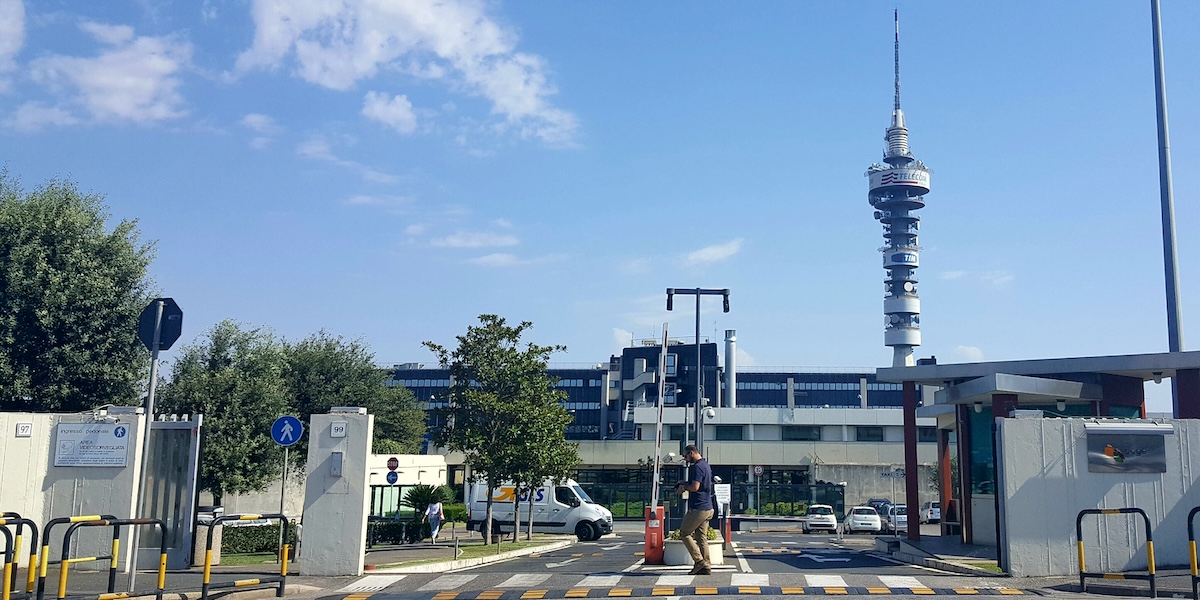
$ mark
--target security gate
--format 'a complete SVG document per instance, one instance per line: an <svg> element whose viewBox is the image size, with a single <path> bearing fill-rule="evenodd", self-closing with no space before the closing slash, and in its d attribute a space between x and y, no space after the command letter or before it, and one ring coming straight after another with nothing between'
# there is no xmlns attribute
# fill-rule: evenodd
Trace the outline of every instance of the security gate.
<svg viewBox="0 0 1200 600"><path fill-rule="evenodd" d="M146 488L141 508L135 516L162 520L166 526L167 569L188 569L191 565L197 493L200 440L200 430L203 419L201 414L190 420L180 420L173 415L169 421L157 421L152 424ZM157 568L162 534L156 529L146 528L140 537L137 561L139 568Z"/></svg>

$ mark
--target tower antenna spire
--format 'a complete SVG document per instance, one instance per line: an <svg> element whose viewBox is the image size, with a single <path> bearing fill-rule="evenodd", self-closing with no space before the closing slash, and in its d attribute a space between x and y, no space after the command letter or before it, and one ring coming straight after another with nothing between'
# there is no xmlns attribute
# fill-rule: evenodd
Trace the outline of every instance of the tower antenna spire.
<svg viewBox="0 0 1200 600"><path fill-rule="evenodd" d="M900 98L900 53L898 8L894 10L895 33L894 46L894 66L895 74L894 109L898 111L901 107Z"/></svg>

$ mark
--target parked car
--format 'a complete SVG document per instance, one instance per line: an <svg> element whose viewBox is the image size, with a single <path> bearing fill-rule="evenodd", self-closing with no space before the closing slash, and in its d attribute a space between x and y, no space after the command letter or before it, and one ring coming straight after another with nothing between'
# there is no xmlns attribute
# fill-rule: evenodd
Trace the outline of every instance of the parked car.
<svg viewBox="0 0 1200 600"><path fill-rule="evenodd" d="M868 506L858 506L850 509L843 522L843 532L847 534L852 534L856 532L863 531L873 533L877 533L881 531L882 525L879 515L875 508Z"/></svg>
<svg viewBox="0 0 1200 600"><path fill-rule="evenodd" d="M886 498L870 498L864 505L874 508L881 517L887 514L887 508L893 504L891 500Z"/></svg>
<svg viewBox="0 0 1200 600"><path fill-rule="evenodd" d="M893 505L888 508L883 520L883 526L887 531L897 533L901 530L907 528L907 509L906 505Z"/></svg>
<svg viewBox="0 0 1200 600"><path fill-rule="evenodd" d="M821 504L813 504L808 506L807 516L803 525L803 533L809 533L815 530L827 530L831 532L836 532L838 525L837 519L832 506Z"/></svg>
<svg viewBox="0 0 1200 600"><path fill-rule="evenodd" d="M923 524L928 523L936 523L940 522L940 506L939 502L933 501L923 503L920 510L919 517L919 522Z"/></svg>

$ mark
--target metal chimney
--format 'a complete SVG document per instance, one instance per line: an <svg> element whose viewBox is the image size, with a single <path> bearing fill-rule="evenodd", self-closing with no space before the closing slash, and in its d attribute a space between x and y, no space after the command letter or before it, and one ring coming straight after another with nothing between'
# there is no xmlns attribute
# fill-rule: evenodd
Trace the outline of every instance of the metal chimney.
<svg viewBox="0 0 1200 600"><path fill-rule="evenodd" d="M725 330L725 396L727 400L726 406L730 408L736 408L736 391L737 387L736 370L736 330Z"/></svg>

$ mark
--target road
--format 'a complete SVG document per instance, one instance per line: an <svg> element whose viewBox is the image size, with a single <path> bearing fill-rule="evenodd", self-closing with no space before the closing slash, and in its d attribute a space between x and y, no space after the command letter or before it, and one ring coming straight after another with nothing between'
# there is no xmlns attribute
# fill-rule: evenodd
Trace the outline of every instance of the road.
<svg viewBox="0 0 1200 600"><path fill-rule="evenodd" d="M1005 587L1006 579L968 576L904 564L874 552L874 536L839 536L814 534L734 532L732 551L725 555L726 565L715 565L711 575L688 576L689 568L642 564L642 534L626 531L554 551L451 573L370 575L326 598L357 600L527 600L566 598L749 596L774 597L802 595L1027 595L1041 593Z"/></svg>

